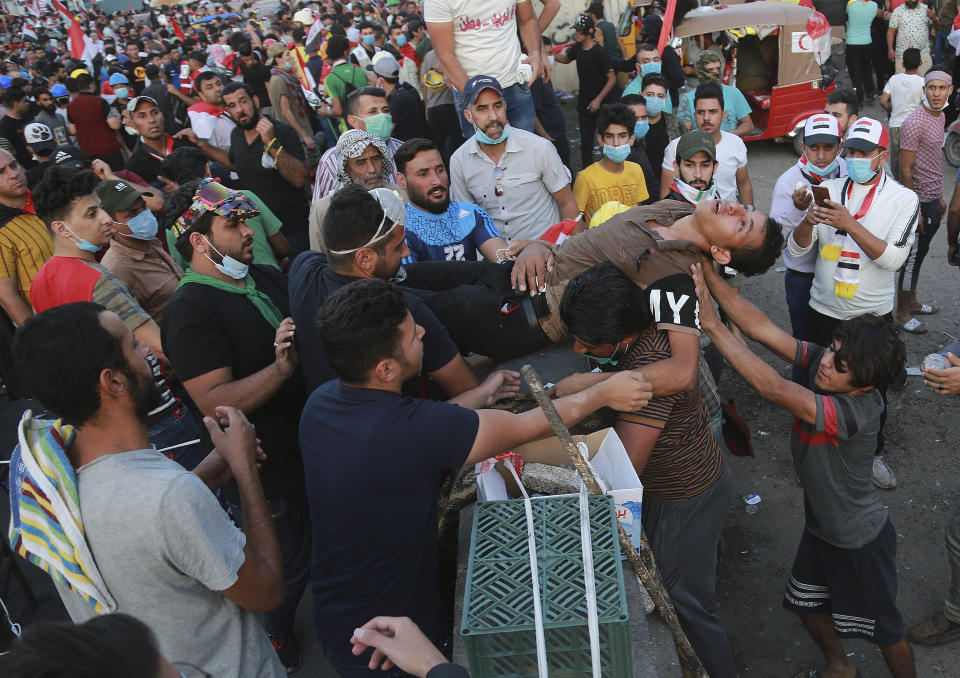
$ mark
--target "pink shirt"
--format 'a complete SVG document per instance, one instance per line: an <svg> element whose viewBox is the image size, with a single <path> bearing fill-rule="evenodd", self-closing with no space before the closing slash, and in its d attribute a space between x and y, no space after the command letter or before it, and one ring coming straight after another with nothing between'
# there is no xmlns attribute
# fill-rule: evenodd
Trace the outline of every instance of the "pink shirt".
<svg viewBox="0 0 960 678"><path fill-rule="evenodd" d="M900 138L900 150L916 151L913 167L914 190L922 201L939 200L943 191L942 152L945 130L945 118L943 114L934 116L922 105L906 118L901 127Z"/></svg>

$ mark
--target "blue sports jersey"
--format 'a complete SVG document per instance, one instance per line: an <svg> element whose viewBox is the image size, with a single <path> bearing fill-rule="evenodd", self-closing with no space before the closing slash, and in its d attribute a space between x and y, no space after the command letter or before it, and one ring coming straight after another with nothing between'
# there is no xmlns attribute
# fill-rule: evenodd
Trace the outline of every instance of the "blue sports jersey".
<svg viewBox="0 0 960 678"><path fill-rule="evenodd" d="M403 263L423 261L447 261L458 260L473 261L478 258L478 248L490 238L501 237L488 213L477 205L467 202L451 202L447 210L440 214L429 213L410 204L406 208L406 240L410 253Z"/></svg>

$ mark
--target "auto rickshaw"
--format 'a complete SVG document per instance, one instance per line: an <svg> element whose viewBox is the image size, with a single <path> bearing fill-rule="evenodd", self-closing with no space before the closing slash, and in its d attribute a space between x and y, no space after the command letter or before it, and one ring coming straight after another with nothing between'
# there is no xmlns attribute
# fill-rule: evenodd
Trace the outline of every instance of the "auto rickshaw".
<svg viewBox="0 0 960 678"><path fill-rule="evenodd" d="M686 55L698 48L695 37L725 33L727 42L738 44L727 70L732 84L740 88L751 107L755 130L744 141L765 139L794 140L806 119L813 114L823 112L827 95L836 87L828 67L822 68L818 60L813 40L807 32L807 22L813 15L813 10L788 2L759 0L754 2L713 7L702 7L688 12L674 30L675 36L683 39ZM768 78L754 78L746 87L737 82L740 47L745 48L762 47L760 51L752 50L752 54L765 53ZM830 34L842 36L843 28L834 28Z"/></svg>

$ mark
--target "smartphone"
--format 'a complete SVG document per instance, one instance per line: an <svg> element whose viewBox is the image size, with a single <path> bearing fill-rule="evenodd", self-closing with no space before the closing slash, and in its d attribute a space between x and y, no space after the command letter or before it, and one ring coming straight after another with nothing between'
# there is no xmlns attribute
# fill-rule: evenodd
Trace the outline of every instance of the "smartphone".
<svg viewBox="0 0 960 678"><path fill-rule="evenodd" d="M813 186L811 187L815 203L820 206L825 207L830 195L828 188L821 186Z"/></svg>

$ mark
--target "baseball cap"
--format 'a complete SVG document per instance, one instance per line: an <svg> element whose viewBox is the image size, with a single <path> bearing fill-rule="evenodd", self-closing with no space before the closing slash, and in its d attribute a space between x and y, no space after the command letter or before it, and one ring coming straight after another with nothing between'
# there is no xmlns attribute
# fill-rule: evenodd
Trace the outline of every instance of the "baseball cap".
<svg viewBox="0 0 960 678"><path fill-rule="evenodd" d="M155 106L159 107L155 99L149 96L145 96L141 95L140 97L136 97L131 99L127 102L126 108L128 113L132 113L136 110L140 103L145 102L151 103Z"/></svg>
<svg viewBox="0 0 960 678"><path fill-rule="evenodd" d="M399 71L399 65L395 58L386 51L381 51L376 54L371 64L367 65L366 69L382 77L391 78L397 78Z"/></svg>
<svg viewBox="0 0 960 678"><path fill-rule="evenodd" d="M41 150L52 149L56 146L51 129L47 125L40 123L30 123L24 127L24 135L26 143L31 146L36 150Z"/></svg>
<svg viewBox="0 0 960 678"><path fill-rule="evenodd" d="M135 188L127 182L115 180L107 180L97 185L95 192L101 202L101 206L107 213L111 214L131 208L144 192Z"/></svg>
<svg viewBox="0 0 960 678"><path fill-rule="evenodd" d="M312 25L314 21L312 13L309 9L301 9L293 15L292 21L300 23L306 25Z"/></svg>
<svg viewBox="0 0 960 678"><path fill-rule="evenodd" d="M90 163L88 156L82 150L76 146L70 145L63 145L55 148L51 156L52 162L56 165L69 168L85 168L89 167Z"/></svg>
<svg viewBox="0 0 960 678"><path fill-rule="evenodd" d="M842 132L840 128L839 122L833 115L821 113L814 115L807 119L804 126L803 139L804 144L810 145L820 143L839 143L842 136Z"/></svg>
<svg viewBox="0 0 960 678"><path fill-rule="evenodd" d="M104 58L105 62L110 62L117 61L118 57L116 55L112 54L107 54Z"/></svg>
<svg viewBox="0 0 960 678"><path fill-rule="evenodd" d="M587 30L595 28L595 23L592 17L586 13L579 13L573 25L574 31L586 32Z"/></svg>
<svg viewBox="0 0 960 678"><path fill-rule="evenodd" d="M275 42L268 47L266 65L272 66L276 58L286 52L287 50L286 46L279 42Z"/></svg>
<svg viewBox="0 0 960 678"><path fill-rule="evenodd" d="M115 73L111 75L110 74L109 83L112 87L118 84L128 84L129 81L125 75L121 73Z"/></svg>
<svg viewBox="0 0 960 678"><path fill-rule="evenodd" d="M171 227L174 237L178 238L189 231L206 212L210 211L231 221L241 221L252 218L260 214L258 207L241 192L232 190L209 178L200 181L194 194L192 204L176 221Z"/></svg>
<svg viewBox="0 0 960 678"><path fill-rule="evenodd" d="M503 93L502 88L498 80L490 76L482 75L478 75L469 79L464 86L462 94L468 104L473 104L481 92L486 89L492 89L502 96Z"/></svg>
<svg viewBox="0 0 960 678"><path fill-rule="evenodd" d="M55 98L61 97L65 97L69 95L69 93L65 85L57 82L50 90L50 94ZM0 85L2 85L2 77L0 77Z"/></svg>
<svg viewBox="0 0 960 678"><path fill-rule="evenodd" d="M886 149L890 147L890 138L886 127L880 122L871 118L864 117L856 120L849 128L847 138L843 145L844 149L854 149L866 152L872 151L879 147Z"/></svg>
<svg viewBox="0 0 960 678"><path fill-rule="evenodd" d="M716 146L711 134L698 130L694 130L684 134L679 138L676 150L676 156L683 160L688 160L694 155L699 152L706 152L711 159L716 161Z"/></svg>

